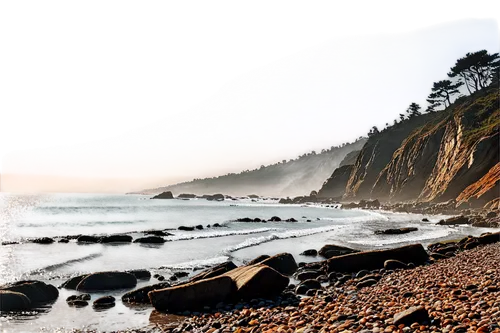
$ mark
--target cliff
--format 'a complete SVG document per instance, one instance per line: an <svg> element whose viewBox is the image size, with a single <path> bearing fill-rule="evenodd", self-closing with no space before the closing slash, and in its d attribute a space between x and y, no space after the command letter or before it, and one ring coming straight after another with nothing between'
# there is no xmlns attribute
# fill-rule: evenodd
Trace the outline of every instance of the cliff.
<svg viewBox="0 0 500 333"><path fill-rule="evenodd" d="M318 189L324 181L339 165L349 153L360 150L367 140L363 138L352 143L348 143L338 147L333 147L320 153L314 153L304 154L296 159L277 163L257 169L210 178L200 179L153 189L144 190L139 193L154 194L170 191L177 195L183 193L193 193L199 195L217 193L240 196L251 194L280 197L301 195Z"/></svg>
<svg viewBox="0 0 500 333"><path fill-rule="evenodd" d="M460 204L468 203L474 206L480 205L499 197L499 135L500 119L498 87L491 86L470 96L460 98L444 111L414 117L370 137L358 155L345 186L343 198L347 200L356 200L374 198L386 201L397 201L416 200L422 202L438 202L456 199ZM319 192L338 195L345 180L345 171L336 171Z"/></svg>

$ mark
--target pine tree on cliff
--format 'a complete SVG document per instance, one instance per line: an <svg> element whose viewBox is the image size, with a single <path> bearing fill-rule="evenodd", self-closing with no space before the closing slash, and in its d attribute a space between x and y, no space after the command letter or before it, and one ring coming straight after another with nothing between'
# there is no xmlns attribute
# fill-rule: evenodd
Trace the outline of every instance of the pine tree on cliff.
<svg viewBox="0 0 500 333"><path fill-rule="evenodd" d="M419 104L412 102L406 111L408 113L408 117L410 118L421 115L420 109L421 111L421 107Z"/></svg>
<svg viewBox="0 0 500 333"><path fill-rule="evenodd" d="M452 81L448 80L442 80L437 82L434 82L433 87L431 90L431 94L428 96L427 101L430 104L427 111L431 112L435 111L435 108L444 105L445 108L451 105L451 97L454 95L459 93L459 87L464 84L461 82L452 83Z"/></svg>
<svg viewBox="0 0 500 333"><path fill-rule="evenodd" d="M500 63L499 53L490 54L485 50L468 53L464 57L457 60L455 65L447 75L451 78L458 78L459 81L465 84L469 94L484 88L494 79L494 73L498 70Z"/></svg>

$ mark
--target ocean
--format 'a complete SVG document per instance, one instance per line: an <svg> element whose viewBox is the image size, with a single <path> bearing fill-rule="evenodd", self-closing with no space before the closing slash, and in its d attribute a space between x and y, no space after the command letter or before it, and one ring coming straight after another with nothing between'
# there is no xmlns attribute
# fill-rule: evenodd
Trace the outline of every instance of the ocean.
<svg viewBox="0 0 500 333"><path fill-rule="evenodd" d="M240 265L262 254L272 255L283 252L292 253L298 263L322 260L318 257L307 257L299 254L308 249L319 249L325 244L338 244L362 250L388 248L413 243L429 244L438 240L453 239L468 235L477 235L490 230L482 228L438 226L436 222L445 217L363 210L343 210L331 205L282 205L271 199L210 201L203 199L177 200L152 200L146 195L62 194L23 195L2 193L0 197L0 242L21 242L17 244L0 246L0 285L24 279L39 280L58 286L68 278L81 274L100 271L140 269L149 269L152 274L158 273L168 278L174 271L183 270L195 275L200 269L230 260ZM37 312L16 316L3 313L0 317L0 332L60 331L76 328L115 330L153 325L152 307L130 307L118 301L124 292L104 293L117 296L117 306L105 311L94 311L91 306L83 308L70 308L64 300L75 291L60 289L60 296L52 306ZM143 230L167 230L174 235L166 237L167 242L161 245L129 244L98 244L78 245L75 241L45 245L26 242L28 238L76 235L100 235L122 233L141 238ZM417 227L418 231L400 235L376 235L375 230L401 227ZM298 222L235 222L239 218L249 217L269 220L273 215L285 219L294 218ZM179 231L177 227L203 225L203 230ZM148 282L140 282L138 287L157 282L154 278ZM421 222L425 216L430 222ZM215 222L222 226L214 229Z"/></svg>

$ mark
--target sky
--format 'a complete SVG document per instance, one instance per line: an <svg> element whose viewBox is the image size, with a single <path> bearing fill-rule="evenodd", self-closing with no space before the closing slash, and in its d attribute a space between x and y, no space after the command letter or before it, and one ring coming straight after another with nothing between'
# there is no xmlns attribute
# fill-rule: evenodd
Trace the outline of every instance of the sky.
<svg viewBox="0 0 500 333"><path fill-rule="evenodd" d="M373 125L383 128L385 123L391 123L414 101L426 107L425 101L435 80L447 79L446 74L457 59L468 52L486 49L490 52L499 52L499 22L493 19L464 19L437 24L405 33L382 34L336 38L240 76L227 84L206 102L190 111L123 135L105 143L94 143L79 147L21 151L8 153L3 157L0 173L0 192L96 193L120 193L164 186L197 178L211 177L254 168L297 156L312 150L316 151L353 140L367 133Z"/></svg>

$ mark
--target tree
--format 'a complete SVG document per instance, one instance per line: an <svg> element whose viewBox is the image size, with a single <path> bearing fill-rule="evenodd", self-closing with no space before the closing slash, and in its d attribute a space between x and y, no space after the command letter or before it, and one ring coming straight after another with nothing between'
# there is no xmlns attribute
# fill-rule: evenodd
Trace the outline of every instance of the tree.
<svg viewBox="0 0 500 333"><path fill-rule="evenodd" d="M373 126L370 130L368 134L368 137L370 137L379 133L379 131L377 127L375 126Z"/></svg>
<svg viewBox="0 0 500 333"><path fill-rule="evenodd" d="M400 114L399 117L400 117L400 121L403 122L406 118L404 114Z"/></svg>
<svg viewBox="0 0 500 333"><path fill-rule="evenodd" d="M460 82L464 83L469 93L470 94L486 87L493 79L492 75L499 66L500 62L499 53L489 54L486 50L482 50L472 53L468 53L463 57L457 60L455 66L450 69L451 71L447 74L451 78L458 78Z"/></svg>
<svg viewBox="0 0 500 333"><path fill-rule="evenodd" d="M451 105L451 96L459 93L459 87L464 84L461 82L453 83L449 80L442 80L437 82L434 82L433 87L431 90L431 94L428 96L427 101L430 105L428 110L433 110L437 107L444 105L445 108Z"/></svg>
<svg viewBox="0 0 500 333"><path fill-rule="evenodd" d="M408 113L408 117L410 118L421 115L420 109L421 109L420 105L416 103L412 102L406 111Z"/></svg>

